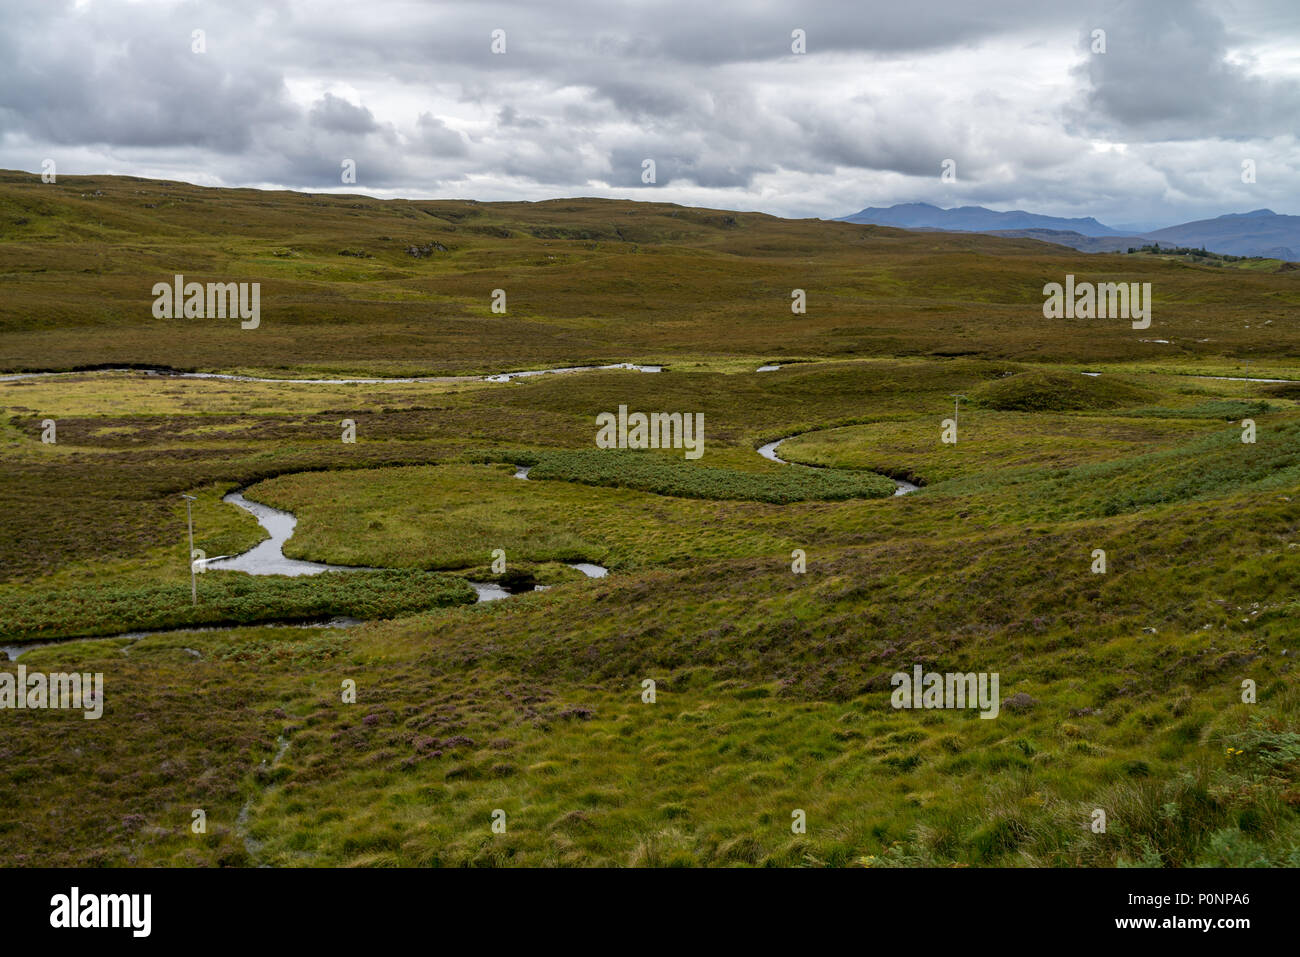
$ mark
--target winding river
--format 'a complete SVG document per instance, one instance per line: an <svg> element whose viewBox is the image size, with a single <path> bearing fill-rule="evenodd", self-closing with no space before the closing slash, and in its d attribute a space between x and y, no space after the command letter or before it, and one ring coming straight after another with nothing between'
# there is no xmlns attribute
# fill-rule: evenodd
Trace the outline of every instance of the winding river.
<svg viewBox="0 0 1300 957"><path fill-rule="evenodd" d="M756 449L759 455L771 461L783 464L791 464L776 455L776 449L786 440L795 436L788 437L764 444ZM918 490L919 486L902 480L890 478L896 485L895 497L904 495ZM819 466L806 466L810 467L821 467Z"/></svg>
<svg viewBox="0 0 1300 957"><path fill-rule="evenodd" d="M249 500L239 490L226 495L222 500L250 513L270 536L249 550L234 556L220 556L204 560L205 567L262 575L300 576L334 572L376 570L362 566L343 566L288 558L282 549L292 535L298 519L291 513ZM621 369L652 373L662 372L664 366L620 363L607 365L563 367L474 376L331 379L276 379L230 374L123 368L60 372L17 373L0 376L0 382L76 375L136 372L157 377L241 382L324 385L483 382L503 383L524 377ZM245 626L200 626L154 632L136 631L107 636L83 637L0 647L0 654L13 661L25 651L63 642L115 638L137 639L168 631L216 631ZM480 603L508 598L512 593L496 583L469 581ZM589 561L565 563L591 578L606 577L609 569ZM337 618L330 621L279 625L283 627L346 627L361 623L355 619ZM758 454L772 461L788 465L775 451L785 438L758 447ZM896 497L917 490L918 486L895 478ZM518 467L513 477L527 481L531 466ZM778 371L779 364L761 366L759 372ZM535 585L533 590L542 591L552 586Z"/></svg>
<svg viewBox="0 0 1300 957"><path fill-rule="evenodd" d="M270 537L247 551L235 556L220 556L203 561L206 568L239 571L247 574L299 576L325 573L380 570L363 566L346 566L292 559L283 554L283 546L293 534L298 519L292 513L249 500L241 492L230 492L222 500L250 513ZM119 639L137 640L151 635L183 631L224 631L244 627L347 627L363 623L358 619L337 617L325 622L285 623L274 624L199 626L58 639L50 641L0 646L0 654L12 662L23 653L36 648L76 641ZM495 583L467 580L476 592L479 603L509 598L514 593ZM608 574L608 569L598 564L586 562L565 563L590 578L602 578ZM544 591L553 586L535 585L533 591Z"/></svg>
<svg viewBox="0 0 1300 957"><path fill-rule="evenodd" d="M364 385L424 383L439 383L443 384L481 382L505 383L517 379L553 374L568 374L581 372L622 369L656 374L664 369L662 365L640 365L632 363L615 364L549 368L536 370L526 370L486 375L411 377L341 378L320 379L259 377L222 373L184 372L152 368L114 368L59 372L14 373L0 376L0 382L63 376L121 373L139 373L155 377L274 384Z"/></svg>
<svg viewBox="0 0 1300 957"><path fill-rule="evenodd" d="M649 373L663 372L664 366L624 362L605 365L571 366L481 375L311 379L258 377L224 373L183 372L154 368L114 368L61 372L37 372L0 375L0 382L93 374L136 373L163 378L259 383L322 385L375 385L417 383L507 383L515 380L554 374L568 374L606 370L628 370ZM293 559L284 555L283 546L293 533L297 520L294 514L246 499L241 492L230 492L222 500L250 512L270 537L237 556L219 556L205 561L207 567L261 575L313 575L322 573L376 570L358 566L344 566ZM85 637L0 646L0 654L12 661L27 650L70 641L95 640ZM513 593L495 583L470 581L480 603L507 598ZM169 631L215 631L246 626L197 626L153 632L131 632L95 638L137 639ZM351 618L336 618L327 622L281 623L275 627L345 627L362 623ZM790 464L776 454L778 447L793 435L758 446L757 454L775 463ZM593 579L608 575L607 568L591 562L565 563ZM1241 382L1282 383L1294 380L1224 376L1192 375L1196 378ZM895 498L919 490L917 485L903 480L891 479L896 487ZM777 363L760 365L755 371L762 373L774 372L783 368ZM513 476L527 482L531 466L521 466ZM534 590L545 590L552 586L536 585ZM1099 372L1084 372L1087 376L1099 376Z"/></svg>
<svg viewBox="0 0 1300 957"><path fill-rule="evenodd" d="M271 537L236 557L222 556L204 561L205 568L232 570L257 575L277 574L290 576L313 575L328 571L373 570L361 567L341 566L291 559L283 554L283 545L293 533L297 520L293 514L248 500L240 492L232 492L223 497L223 501L250 512Z"/></svg>
<svg viewBox="0 0 1300 957"><path fill-rule="evenodd" d="M12 373L0 375L0 383L36 378L123 373L135 373L162 378L170 378L276 384L342 385L370 385L427 383L448 384L482 382L505 383L520 379L556 374L569 374L593 371L627 370L659 374L665 366L622 362L613 364L559 367L479 375L462 375L406 377L334 378L280 378L249 376L227 373L185 372L162 368L140 367L122 367L49 372ZM1300 380L1187 374L1189 378L1256 383L1287 383ZM755 371L760 373L775 372L783 368L782 364L770 363L759 366ZM1099 372L1083 372L1084 376L1100 376ZM808 360L804 365L818 365L818 360ZM1141 340L1161 343L1166 340Z"/></svg>
<svg viewBox="0 0 1300 957"><path fill-rule="evenodd" d="M341 572L377 570L369 567L336 565L292 559L284 555L283 547L292 534L298 520L292 513L247 500L239 491L225 495L223 501L241 508L250 513L271 537L238 556L209 559L205 563L207 568L234 570L256 575L278 574L291 576L312 575L328 572ZM479 603L509 597L512 593L496 583L468 581L477 593ZM606 577L608 569L594 563L574 562L567 564L590 578ZM546 590L549 586L539 586L534 590Z"/></svg>

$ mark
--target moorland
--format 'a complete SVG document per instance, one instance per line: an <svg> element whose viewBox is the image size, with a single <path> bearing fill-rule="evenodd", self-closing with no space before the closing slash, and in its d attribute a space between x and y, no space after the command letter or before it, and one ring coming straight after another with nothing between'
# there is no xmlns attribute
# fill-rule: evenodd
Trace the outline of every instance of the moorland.
<svg viewBox="0 0 1300 957"><path fill-rule="evenodd" d="M0 172L0 641L28 670L103 672L104 717L57 710L0 712L0 863L7 865L1300 866L1300 726L1294 666L1300 618L1300 272L1274 260L1220 266L1152 256L1088 254L1027 239L936 233L652 203L580 199L524 204L218 189L123 177L40 177ZM251 514L221 500L232 490L298 517L286 556L361 569L290 578L209 568L191 589L185 501L192 494L195 547L209 557L244 553L267 535ZM1042 318L1042 287L1069 273L1083 281L1152 283L1152 324ZM703 414L706 452L596 450L596 416L619 407ZM893 709L890 675L914 668L1000 674L1002 711ZM261 283L261 321L153 318L151 287L177 274L200 281ZM511 598L477 603L469 581L511 584ZM502 373L576 367L578 371L497 380ZM599 563L609 575L588 579L573 563ZM957 443L940 439L957 402ZM779 439L779 462L756 451Z"/></svg>

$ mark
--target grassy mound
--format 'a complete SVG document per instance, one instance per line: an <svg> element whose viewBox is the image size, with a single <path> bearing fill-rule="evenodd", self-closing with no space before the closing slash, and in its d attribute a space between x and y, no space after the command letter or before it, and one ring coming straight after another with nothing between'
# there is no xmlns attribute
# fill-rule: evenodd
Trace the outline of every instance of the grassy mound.
<svg viewBox="0 0 1300 957"><path fill-rule="evenodd" d="M1108 378L1042 371L1029 371L989 382L976 389L970 397L980 406L996 410L1033 412L1048 411L1081 411L1110 409L1152 400L1155 395L1147 390Z"/></svg>
<svg viewBox="0 0 1300 957"><path fill-rule="evenodd" d="M0 633L11 639L32 641L44 639L103 636L130 631L301 620L339 616L380 619L447 605L472 603L477 599L473 588L461 578L406 570L336 573L291 578L279 576L250 576L235 572L207 571L199 582L199 605L191 605L189 583L179 584L71 589L0 596Z"/></svg>
<svg viewBox="0 0 1300 957"><path fill-rule="evenodd" d="M685 498L758 501L780 504L810 500L827 501L891 496L896 488L890 479L871 472L847 473L791 465L774 472L751 472L701 466L666 456L620 450L588 449L535 452L500 450L474 451L468 457L479 462L507 462L531 466L530 479L568 481L582 484L626 488Z"/></svg>

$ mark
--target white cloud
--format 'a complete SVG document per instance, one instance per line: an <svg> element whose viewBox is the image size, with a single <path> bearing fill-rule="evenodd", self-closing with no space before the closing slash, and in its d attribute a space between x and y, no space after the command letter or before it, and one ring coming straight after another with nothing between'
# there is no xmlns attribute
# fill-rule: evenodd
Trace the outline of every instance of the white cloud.
<svg viewBox="0 0 1300 957"><path fill-rule="evenodd" d="M1113 221L1181 220L1264 206L1291 213L1299 155L1291 128L1300 103L1300 28L1289 0L1183 3L1155 0L1052 5L1006 0L993 11L959 0L864 4L670 0L614 5L598 0L437 4L341 0L236 0L230 3L4 2L6 30L0 36L0 166L33 170L52 155L63 173L118 172L227 185L257 185L420 197L451 195L489 200L588 195L661 200L795 215L839 216L865 206L922 200L949 206L972 203ZM1096 25L1107 29L1108 53L1091 55L1085 40ZM791 56L788 37L795 26L807 30L809 54ZM342 157L357 160L357 185L345 187L338 179ZM641 159L658 163L658 186L640 185ZM1258 183L1240 183L1242 157L1257 161ZM507 54L490 53L490 32L507 30ZM190 51L194 28L207 30L208 53ZM957 183L940 182L940 163L956 160Z"/></svg>

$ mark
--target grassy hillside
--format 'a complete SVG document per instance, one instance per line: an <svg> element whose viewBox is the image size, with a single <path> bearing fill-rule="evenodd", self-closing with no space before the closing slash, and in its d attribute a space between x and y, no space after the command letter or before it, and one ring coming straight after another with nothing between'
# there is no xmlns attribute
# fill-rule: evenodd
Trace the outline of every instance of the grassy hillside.
<svg viewBox="0 0 1300 957"><path fill-rule="evenodd" d="M180 368L415 373L471 372L588 362L747 356L981 355L1024 359L1085 361L1295 355L1300 342L1300 273L1239 272L1117 255L1087 255L1037 241L954 234L920 234L887 228L646 203L584 199L529 203L375 200L368 197L212 189L122 177L65 177L51 185L28 173L0 172L0 370L54 369L106 364L146 364ZM1042 286L1069 273L1081 281L1153 282L1154 330L1136 335L1124 322L1042 320ZM263 322L253 331L222 320L154 320L151 287L177 273L199 282L261 282ZM807 290L807 315L791 315L791 290ZM490 312L492 290L507 292L507 315Z"/></svg>
<svg viewBox="0 0 1300 957"><path fill-rule="evenodd" d="M268 373L275 378L464 373L630 361L665 364L658 374L616 368L518 379L292 384L87 371L0 381L0 635L29 670L104 672L104 718L56 710L4 711L0 863L138 865L1297 866L1300 841L1300 601L1300 362L1295 353L1296 274L1217 269L1136 257L1091 257L1029 241L931 234L652 204L408 202L227 190L109 177L63 178L56 187L6 173L0 176L0 365L10 371L124 365ZM375 570L293 580L204 572L191 608L184 494L194 494L195 545L211 556L248 550L265 532L221 496L232 489L298 517L287 556ZM1064 276L1153 282L1154 326L1043 320L1041 286ZM263 325L150 318L150 286L176 270L198 279L262 281ZM703 414L704 456L595 449L596 416L618 408ZM1000 675L1000 712L893 709L890 676L914 668ZM539 583L549 588L477 605L464 579ZM341 615L365 619L346 628L284 627L283 621ZM790 288L808 289L809 315L790 314ZM490 314L491 289L508 289L509 314ZM608 578L586 579L571 562L607 565ZM959 394L958 443L941 441ZM897 497L885 475L922 486ZM756 453L778 438L782 465ZM194 809L206 811L207 833L189 829Z"/></svg>

